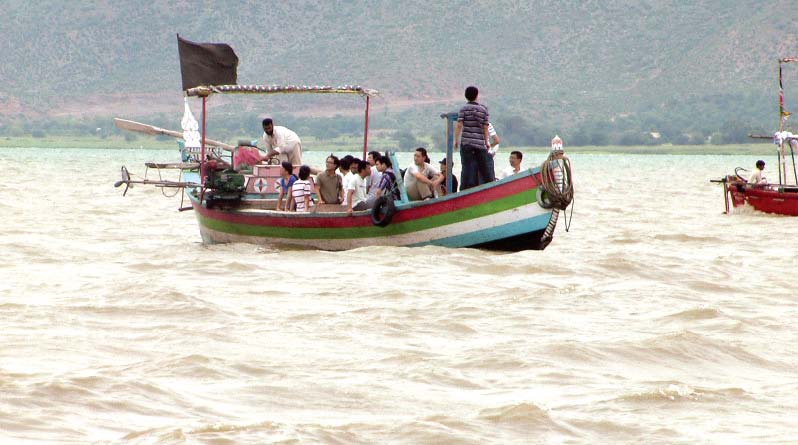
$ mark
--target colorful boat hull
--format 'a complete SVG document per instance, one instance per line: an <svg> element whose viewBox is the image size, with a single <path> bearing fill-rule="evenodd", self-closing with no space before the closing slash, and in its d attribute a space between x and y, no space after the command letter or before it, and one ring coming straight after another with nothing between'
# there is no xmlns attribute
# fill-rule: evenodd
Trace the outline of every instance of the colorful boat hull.
<svg viewBox="0 0 798 445"><path fill-rule="evenodd" d="M433 245L449 247L478 247L514 251L545 248L551 240L559 211L545 208L539 204L540 188L540 172L536 167L505 179L441 198L425 201L397 203L397 211L390 224L384 227L373 225L370 211L356 212L352 217L343 212L327 213L299 213L247 208L233 209L208 208L195 193L189 193L198 221L203 241L209 243L243 242L265 245L292 246L328 250L344 250L367 246L416 246Z"/></svg>

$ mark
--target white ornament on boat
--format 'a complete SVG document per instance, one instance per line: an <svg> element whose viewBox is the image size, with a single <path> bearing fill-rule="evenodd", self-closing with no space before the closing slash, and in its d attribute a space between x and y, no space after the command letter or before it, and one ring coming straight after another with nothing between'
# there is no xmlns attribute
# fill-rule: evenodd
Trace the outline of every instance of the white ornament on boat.
<svg viewBox="0 0 798 445"><path fill-rule="evenodd" d="M184 138L186 148L200 148L201 145L200 140L199 125L191 111L188 102L188 98L184 98L184 115L181 121L181 126L183 130L183 140Z"/></svg>
<svg viewBox="0 0 798 445"><path fill-rule="evenodd" d="M551 146L552 150L563 150L563 142L561 138L557 135L555 135L551 142Z"/></svg>

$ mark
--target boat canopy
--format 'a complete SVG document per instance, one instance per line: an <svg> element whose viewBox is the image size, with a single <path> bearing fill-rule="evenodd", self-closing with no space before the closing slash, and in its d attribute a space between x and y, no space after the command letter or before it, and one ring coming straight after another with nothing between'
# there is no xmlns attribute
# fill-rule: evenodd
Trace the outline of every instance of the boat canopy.
<svg viewBox="0 0 798 445"><path fill-rule="evenodd" d="M233 93L242 94L266 94L289 93L327 93L350 94L357 94L368 97L373 97L380 93L376 90L364 88L360 86L348 85L334 87L330 86L272 85L213 85L211 86L202 86L191 88L185 91L186 96L206 97L212 94L229 94Z"/></svg>

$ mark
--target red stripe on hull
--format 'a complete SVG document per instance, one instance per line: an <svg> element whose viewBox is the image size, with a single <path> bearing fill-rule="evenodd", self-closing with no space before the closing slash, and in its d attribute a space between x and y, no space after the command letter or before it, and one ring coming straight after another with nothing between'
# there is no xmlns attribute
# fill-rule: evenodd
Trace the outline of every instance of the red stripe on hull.
<svg viewBox="0 0 798 445"><path fill-rule="evenodd" d="M737 189L735 185L728 186L734 207L739 207L747 203L756 210L763 212L791 216L798 216L798 192L780 192L772 190L747 188L742 192Z"/></svg>
<svg viewBox="0 0 798 445"><path fill-rule="evenodd" d="M204 217L236 224L244 224L271 227L324 228L344 228L372 226L371 215L345 216L320 216L316 214L307 214L287 213L271 215L247 214L235 211L208 209L198 204L196 200L192 199L194 210ZM539 173L523 176L515 180L499 185L492 185L485 189L475 190L462 195L448 197L430 202L419 202L412 207L403 209L394 216L393 222L403 222L437 215L475 206L479 204L526 191L535 189L539 183Z"/></svg>
<svg viewBox="0 0 798 445"><path fill-rule="evenodd" d="M793 216L798 216L798 192L784 192L780 193L776 191L751 189L746 191L746 197L749 204L757 210L767 213L770 213Z"/></svg>

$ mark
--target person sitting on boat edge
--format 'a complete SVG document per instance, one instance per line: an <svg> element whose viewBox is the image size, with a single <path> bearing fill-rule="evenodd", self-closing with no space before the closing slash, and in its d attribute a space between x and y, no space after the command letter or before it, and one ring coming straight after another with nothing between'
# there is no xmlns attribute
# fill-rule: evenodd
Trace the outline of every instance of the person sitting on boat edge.
<svg viewBox="0 0 798 445"><path fill-rule="evenodd" d="M434 197L434 192L444 179L440 172L429 164L429 158L425 148L420 147L415 150L414 157L414 164L408 167L404 176L404 182L409 200L424 200Z"/></svg>
<svg viewBox="0 0 798 445"><path fill-rule="evenodd" d="M375 193L375 201L384 195L390 196L395 201L400 199L400 192L396 182L396 175L392 168L392 162L388 156L380 156L376 161L376 168L380 171L381 175L380 182Z"/></svg>
<svg viewBox="0 0 798 445"><path fill-rule="evenodd" d="M299 179L295 180L290 188L292 200L295 204L295 212L308 212L311 206L312 201L311 196L312 191L310 182L308 179L310 175L310 167L306 165L302 165L300 168L298 173Z"/></svg>
<svg viewBox="0 0 798 445"><path fill-rule="evenodd" d="M266 118L262 120L263 133L260 148L268 152L260 160L267 161L276 155L281 162L287 161L294 165L302 165L301 141L297 134L293 131L283 126L274 126L272 118Z"/></svg>
<svg viewBox="0 0 798 445"><path fill-rule="evenodd" d="M756 167L754 171L748 181L748 184L755 185L766 184L767 182L766 178L763 175L763 171L765 167L765 162L762 160L758 160L755 165Z"/></svg>
<svg viewBox="0 0 798 445"><path fill-rule="evenodd" d="M366 179L371 173L371 169L370 165L367 161L357 160L357 173L349 180L346 191L347 213L351 215L354 211L367 210L369 207L367 202L366 185Z"/></svg>
<svg viewBox="0 0 798 445"><path fill-rule="evenodd" d="M522 168L521 163L522 165L523 154L519 151L512 151L509 157L509 161L510 167L503 169L500 175L499 179L503 179L512 175L516 174L520 172Z"/></svg>
<svg viewBox="0 0 798 445"><path fill-rule="evenodd" d="M446 183L447 170L448 170L447 158L443 158L440 162L440 172L443 178L440 185L440 189L439 195L443 196L447 194ZM452 174L452 193L456 193L459 188L458 180L456 175Z"/></svg>
<svg viewBox="0 0 798 445"><path fill-rule="evenodd" d="M316 192L321 204L340 204L343 200L343 177L337 172L340 162L338 158L332 154L326 158L326 166L325 170L317 175L316 186Z"/></svg>
<svg viewBox="0 0 798 445"><path fill-rule="evenodd" d="M380 182L381 177L381 173L376 167L376 162L381 156L379 152L375 151L370 151L367 155L366 161L370 164L371 168L371 174L367 180L367 199L372 202L376 200L375 196Z"/></svg>
<svg viewBox="0 0 798 445"><path fill-rule="evenodd" d="M280 172L281 176L278 183L280 189L278 197L277 210L291 210L292 206L292 199L291 190L290 190L297 178L293 173L293 165L289 162L285 161L281 163L281 168ZM283 199L285 196L285 205L283 205Z"/></svg>

